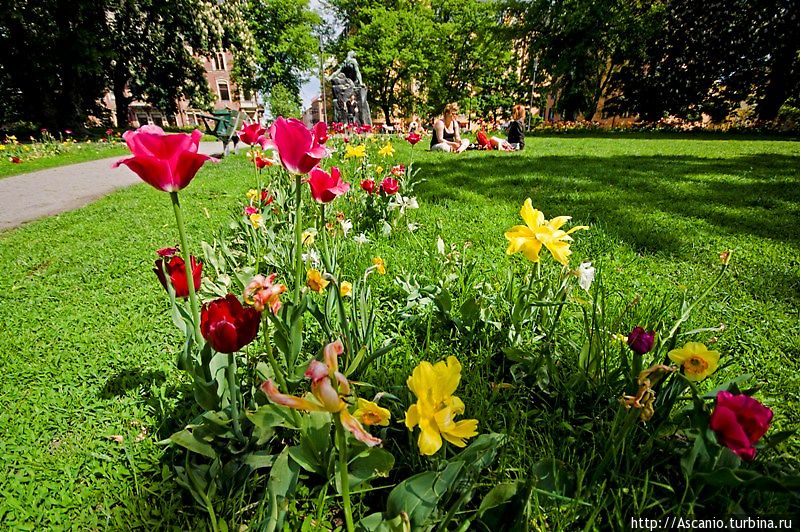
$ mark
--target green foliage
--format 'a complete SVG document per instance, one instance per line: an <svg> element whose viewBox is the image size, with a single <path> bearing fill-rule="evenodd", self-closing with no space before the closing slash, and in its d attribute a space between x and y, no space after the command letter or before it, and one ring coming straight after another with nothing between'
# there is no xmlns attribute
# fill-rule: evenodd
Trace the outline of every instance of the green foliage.
<svg viewBox="0 0 800 532"><path fill-rule="evenodd" d="M282 116L286 118L300 118L302 114L301 103L299 96L299 92L288 88L281 84L277 84L272 86L269 91L268 104L271 115L275 117Z"/></svg>

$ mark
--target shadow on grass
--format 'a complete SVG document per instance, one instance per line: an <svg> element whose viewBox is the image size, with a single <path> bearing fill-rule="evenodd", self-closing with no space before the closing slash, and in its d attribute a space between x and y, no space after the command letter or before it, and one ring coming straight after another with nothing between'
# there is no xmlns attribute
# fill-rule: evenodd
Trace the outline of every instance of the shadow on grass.
<svg viewBox="0 0 800 532"><path fill-rule="evenodd" d="M121 370L107 380L101 391L99 397L102 399L111 399L125 395L129 391L135 389L150 389L151 386L155 387L165 382L166 376L163 371L156 371L152 370L144 372L138 368Z"/></svg>
<svg viewBox="0 0 800 532"><path fill-rule="evenodd" d="M428 180L420 189L431 200L454 200L470 202L469 195L477 194L496 204L500 201L517 208L526 197L532 197L535 204L549 216L569 214L582 223L599 222L608 233L618 237L639 251L680 255L683 248L698 236L710 236L700 227L687 228L698 223L708 224L725 233L760 237L781 243L800 244L800 230L797 225L800 214L800 156L761 154L731 158L704 158L689 156L614 156L610 157L564 156L537 157L531 154L494 154L476 153L461 159L433 163L429 160L419 164ZM677 224L670 228L670 219Z"/></svg>

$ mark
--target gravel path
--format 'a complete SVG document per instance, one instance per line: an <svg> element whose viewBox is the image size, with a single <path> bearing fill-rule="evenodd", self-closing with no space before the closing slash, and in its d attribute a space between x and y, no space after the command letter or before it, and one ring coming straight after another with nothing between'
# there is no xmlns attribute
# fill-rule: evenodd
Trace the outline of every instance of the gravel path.
<svg viewBox="0 0 800 532"><path fill-rule="evenodd" d="M8 177L0 180L0 231L17 227L26 222L78 208L83 206L118 189L142 182L139 177L124 165L116 169L111 168L112 163L126 156L109 158L47 169L20 175ZM200 142L199 151L204 154L219 153L221 149L221 142Z"/></svg>

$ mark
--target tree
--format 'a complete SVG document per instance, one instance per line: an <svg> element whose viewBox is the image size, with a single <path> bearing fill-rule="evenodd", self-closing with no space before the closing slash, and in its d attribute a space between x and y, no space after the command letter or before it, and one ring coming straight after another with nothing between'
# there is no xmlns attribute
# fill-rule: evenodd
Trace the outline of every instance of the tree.
<svg viewBox="0 0 800 532"><path fill-rule="evenodd" d="M368 95L371 103L381 109L387 123L391 123L393 112L397 105L410 110L418 98L423 84L421 79L432 63L440 58L431 50L433 33L432 12L420 3L398 2L395 8L378 7L368 8L361 12L369 22L354 29L344 42L344 48L351 49L356 52L364 82L369 90Z"/></svg>
<svg viewBox="0 0 800 532"><path fill-rule="evenodd" d="M272 114L276 116L283 114L296 116L295 108L299 109L300 103L299 91L306 72L316 65L316 53L319 48L319 42L314 33L321 23L320 17L309 9L308 0L251 0L248 7L248 16L249 26L256 43L255 63L256 69L252 84L245 83L246 88L258 90L267 95L271 104L275 103L278 108L285 112L277 112L277 108L272 108Z"/></svg>

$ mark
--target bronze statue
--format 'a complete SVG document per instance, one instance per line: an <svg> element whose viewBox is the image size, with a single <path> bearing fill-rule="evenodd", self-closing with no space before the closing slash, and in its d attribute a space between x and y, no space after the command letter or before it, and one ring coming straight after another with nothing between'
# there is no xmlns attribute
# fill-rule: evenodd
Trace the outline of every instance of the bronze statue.
<svg viewBox="0 0 800 532"><path fill-rule="evenodd" d="M340 64L338 69L326 79L331 83L334 100L334 120L338 122L363 124L372 125L370 110L367 100L367 89L363 82L358 63L355 57L355 52L351 50L347 55L345 60Z"/></svg>

